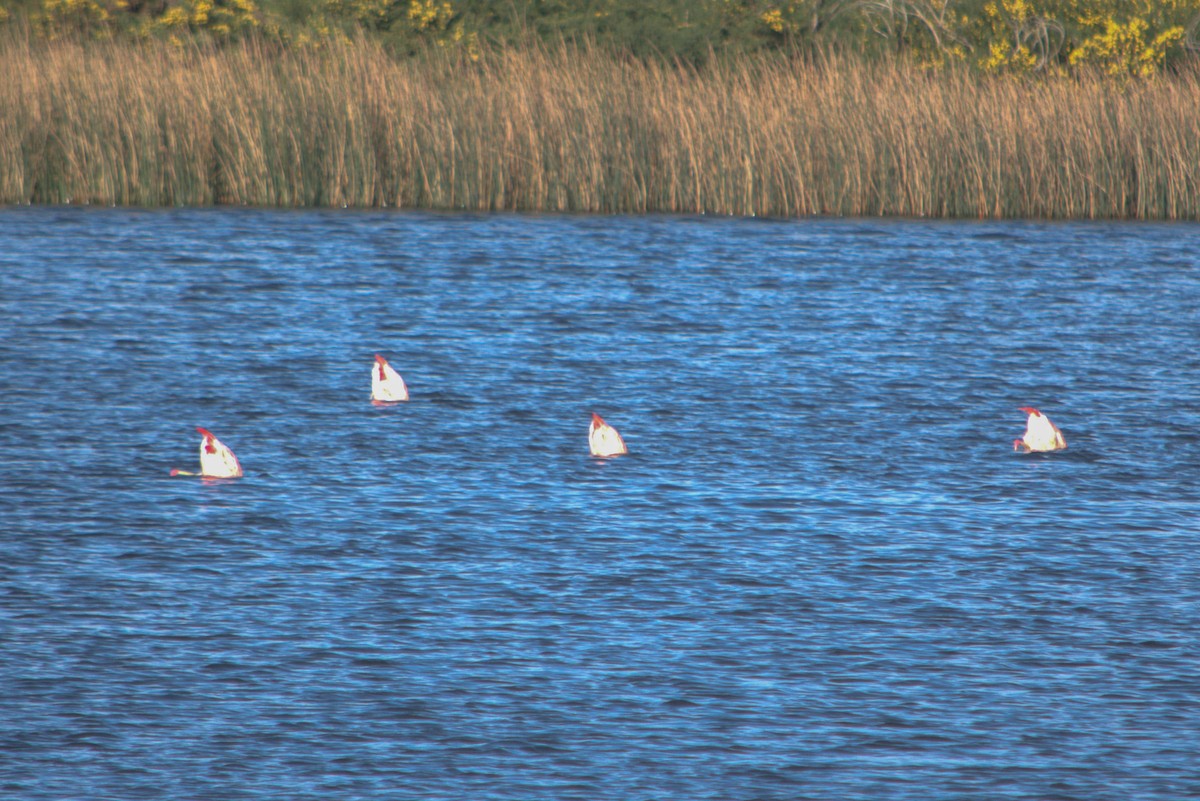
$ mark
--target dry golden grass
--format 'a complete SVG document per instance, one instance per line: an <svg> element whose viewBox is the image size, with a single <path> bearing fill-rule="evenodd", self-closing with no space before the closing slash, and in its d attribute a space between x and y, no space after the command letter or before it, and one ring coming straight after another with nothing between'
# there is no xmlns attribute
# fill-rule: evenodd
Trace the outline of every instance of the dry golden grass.
<svg viewBox="0 0 1200 801"><path fill-rule="evenodd" d="M149 205L381 206L411 208L609 212L671 212L785 216L817 214L925 216L1200 219L1200 79L1194 74L1121 84L1094 76L1027 81L828 60L814 64L764 56L695 70L625 59L585 49L493 53L477 63L436 56L397 62L368 40L292 53L249 44L219 51L108 44L47 43L14 37L0 44L0 74L25 77L0 83L0 203L91 203Z"/></svg>

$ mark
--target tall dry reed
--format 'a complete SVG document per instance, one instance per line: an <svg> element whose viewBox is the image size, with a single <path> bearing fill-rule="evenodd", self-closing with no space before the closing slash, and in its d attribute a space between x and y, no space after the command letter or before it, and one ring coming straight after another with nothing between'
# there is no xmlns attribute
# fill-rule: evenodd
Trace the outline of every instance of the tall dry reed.
<svg viewBox="0 0 1200 801"><path fill-rule="evenodd" d="M293 53L251 44L218 51L157 46L47 43L14 37L0 45L0 74L24 77L0 83L0 202L165 205L379 206L412 208L610 212L698 212L745 215L860 215L1199 219L1200 200L1200 81L1195 74L1120 84L1093 75L1032 82L830 60L812 64L765 56L693 70L570 48L489 54L478 64L439 56L398 62L368 40Z"/></svg>

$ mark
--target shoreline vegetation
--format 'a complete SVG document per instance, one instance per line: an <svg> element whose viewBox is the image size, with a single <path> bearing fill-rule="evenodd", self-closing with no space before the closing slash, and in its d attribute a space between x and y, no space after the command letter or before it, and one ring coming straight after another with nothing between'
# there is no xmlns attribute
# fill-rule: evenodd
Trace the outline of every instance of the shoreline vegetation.
<svg viewBox="0 0 1200 801"><path fill-rule="evenodd" d="M443 210L709 214L791 217L812 215L995 218L1198 220L1200 210L1200 70L1190 64L1156 75L1115 77L1102 69L995 74L952 64L935 69L901 58L869 58L834 51L758 50L692 62L676 58L643 58L585 41L533 42L517 47L430 48L401 56L377 37L354 33L302 47L251 36L222 43L42 36L10 30L0 34L0 74L22 77L0 83L0 204L79 204L153 206L365 207Z"/></svg>

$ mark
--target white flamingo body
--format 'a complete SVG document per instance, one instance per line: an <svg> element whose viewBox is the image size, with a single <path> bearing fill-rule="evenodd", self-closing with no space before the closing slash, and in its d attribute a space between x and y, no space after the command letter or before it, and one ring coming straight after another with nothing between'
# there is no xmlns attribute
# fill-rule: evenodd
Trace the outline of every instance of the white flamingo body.
<svg viewBox="0 0 1200 801"><path fill-rule="evenodd" d="M1014 440L1014 450L1024 449L1024 452L1044 452L1065 449L1067 445L1061 431L1044 415L1037 409L1030 407L1020 407L1020 410L1028 413L1027 426L1024 436L1020 439Z"/></svg>
<svg viewBox="0 0 1200 801"><path fill-rule="evenodd" d="M372 368L372 383L371 400L375 403L388 403L406 401L410 398L407 388L402 378L388 363L381 355L375 354L376 363Z"/></svg>
<svg viewBox="0 0 1200 801"><path fill-rule="evenodd" d="M588 435L590 452L594 456L609 457L628 453L628 450L620 434L611 426L606 423L597 414L593 413Z"/></svg>
<svg viewBox="0 0 1200 801"><path fill-rule="evenodd" d="M201 427L197 427L197 431L202 435L199 451L200 455L200 476L207 478L230 478L241 477L243 473L240 463L232 451L210 432ZM176 469L172 469L171 475L193 476L198 474Z"/></svg>

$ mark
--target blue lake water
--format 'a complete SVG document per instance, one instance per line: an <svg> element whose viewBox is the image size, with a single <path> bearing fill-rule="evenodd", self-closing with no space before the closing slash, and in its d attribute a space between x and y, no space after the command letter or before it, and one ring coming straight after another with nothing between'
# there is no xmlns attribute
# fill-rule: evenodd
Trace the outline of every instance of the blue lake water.
<svg viewBox="0 0 1200 801"><path fill-rule="evenodd" d="M223 210L156 210L0 209L0 798L41 799L1180 799L1200 793L1200 225L492 216ZM168 477L171 467L198 470L199 424L235 450L247 475L231 482ZM1064 431L1066 452L1018 455L1026 404L1040 408ZM385 355L409 383L411 402L377 409L368 402L373 353ZM590 458L585 436L592 411L620 430L632 453L609 461Z"/></svg>

